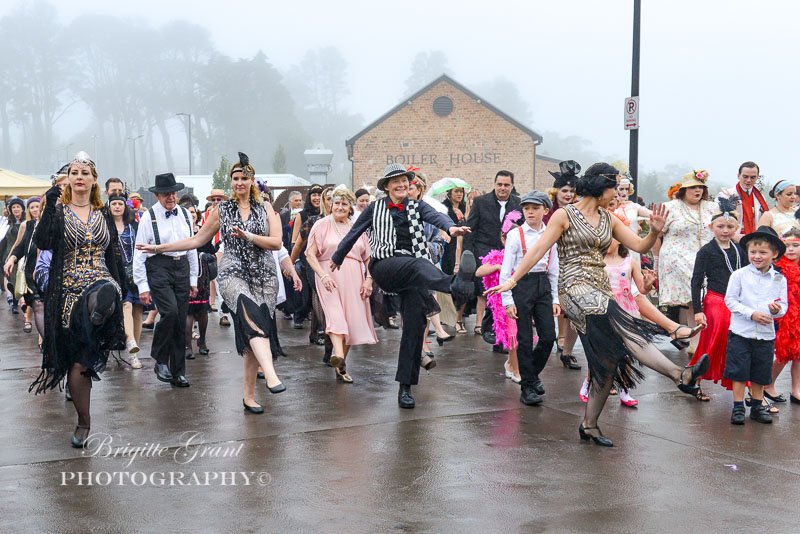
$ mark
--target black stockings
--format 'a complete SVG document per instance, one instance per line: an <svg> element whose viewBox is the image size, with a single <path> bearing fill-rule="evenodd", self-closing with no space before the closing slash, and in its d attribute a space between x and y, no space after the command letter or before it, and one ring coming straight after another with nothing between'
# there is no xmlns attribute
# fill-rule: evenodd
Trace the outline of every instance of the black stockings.
<svg viewBox="0 0 800 534"><path fill-rule="evenodd" d="M92 379L82 374L87 369L82 365L75 362L71 367L68 373L67 382L74 406L78 416L78 426L89 428L91 424L90 411L90 401L92 385Z"/></svg>

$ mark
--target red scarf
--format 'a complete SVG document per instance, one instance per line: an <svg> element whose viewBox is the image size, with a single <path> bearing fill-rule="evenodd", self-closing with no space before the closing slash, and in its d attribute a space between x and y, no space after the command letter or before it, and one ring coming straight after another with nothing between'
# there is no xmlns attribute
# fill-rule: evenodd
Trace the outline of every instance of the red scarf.
<svg viewBox="0 0 800 534"><path fill-rule="evenodd" d="M741 188L741 184L737 183L736 190L742 201L743 223L743 227L742 234L745 235L754 232L756 228L755 212L754 207L754 196L759 202L762 214L769 209L763 195L755 187L751 190L752 194L749 194Z"/></svg>

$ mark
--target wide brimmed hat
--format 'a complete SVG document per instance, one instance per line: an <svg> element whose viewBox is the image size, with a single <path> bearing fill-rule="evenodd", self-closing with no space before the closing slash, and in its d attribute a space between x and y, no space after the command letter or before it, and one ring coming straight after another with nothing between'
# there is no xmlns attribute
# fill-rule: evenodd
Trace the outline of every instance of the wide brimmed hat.
<svg viewBox="0 0 800 534"><path fill-rule="evenodd" d="M185 184L176 182L174 175L171 173L166 173L155 176L155 186L149 188L148 190L153 193L166 193L175 192L185 189Z"/></svg>
<svg viewBox="0 0 800 534"><path fill-rule="evenodd" d="M393 178L399 176L406 175L410 181L417 175L412 171L408 170L401 164L394 163L386 166L384 170L384 176L377 181L377 189L381 191L385 190L385 185Z"/></svg>
<svg viewBox="0 0 800 534"><path fill-rule="evenodd" d="M765 239L778 249L778 255L776 260L783 256L786 250L786 246L772 227L768 226L759 226L756 231L753 232L742 237L739 243L742 248L746 251L747 249L747 244L752 240L756 238Z"/></svg>
<svg viewBox="0 0 800 534"><path fill-rule="evenodd" d="M709 176L709 172L703 169L699 170L694 170L684 175L681 184L680 189L698 186L707 187L707 181Z"/></svg>
<svg viewBox="0 0 800 534"><path fill-rule="evenodd" d="M220 197L224 200L229 200L228 194L227 196L222 189L212 189L210 193L206 198L207 201L211 201L216 197Z"/></svg>
<svg viewBox="0 0 800 534"><path fill-rule="evenodd" d="M534 204L543 205L546 209L550 209L552 206L552 202L550 198L544 193L538 190L534 190L527 193L521 197L519 204L522 206L526 204Z"/></svg>

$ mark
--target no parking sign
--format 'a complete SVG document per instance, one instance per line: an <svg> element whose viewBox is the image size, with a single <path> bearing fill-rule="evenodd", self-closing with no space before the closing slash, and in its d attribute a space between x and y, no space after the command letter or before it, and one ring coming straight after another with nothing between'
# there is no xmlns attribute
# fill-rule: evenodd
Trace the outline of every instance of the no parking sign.
<svg viewBox="0 0 800 534"><path fill-rule="evenodd" d="M639 99L638 95L633 97L629 97L625 99L624 118L624 130L632 130L639 129Z"/></svg>

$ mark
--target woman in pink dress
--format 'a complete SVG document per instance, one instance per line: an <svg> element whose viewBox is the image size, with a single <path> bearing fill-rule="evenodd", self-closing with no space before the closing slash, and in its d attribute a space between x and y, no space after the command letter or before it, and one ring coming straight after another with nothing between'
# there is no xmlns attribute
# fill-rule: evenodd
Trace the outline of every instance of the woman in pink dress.
<svg viewBox="0 0 800 534"><path fill-rule="evenodd" d="M370 254L369 242L365 234L361 236L347 255L341 267L333 273L330 269L330 260L343 238L349 231L352 225L351 217L355 203L355 195L345 188L337 188L332 195L331 214L318 221L309 234L306 255L309 264L315 273L316 287L326 319L326 334L330 336L334 352L329 362L336 372L336 378L352 384L353 378L347 373L346 361L350 346L377 343L377 337L373 326L369 299L372 292L372 279L367 270Z"/></svg>

